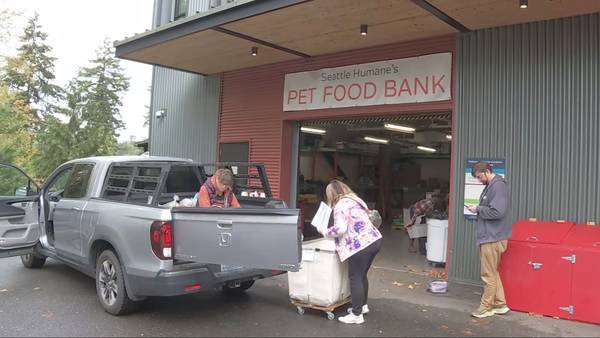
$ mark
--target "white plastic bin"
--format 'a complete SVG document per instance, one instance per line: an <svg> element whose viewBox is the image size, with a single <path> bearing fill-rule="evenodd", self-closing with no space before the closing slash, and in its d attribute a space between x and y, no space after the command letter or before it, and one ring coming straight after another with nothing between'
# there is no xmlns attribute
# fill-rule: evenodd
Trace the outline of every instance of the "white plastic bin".
<svg viewBox="0 0 600 338"><path fill-rule="evenodd" d="M333 239L322 238L315 240L304 242L302 248L303 249L301 266L299 272L288 272L289 292L290 298L299 301L312 305L323 306L328 306L336 304L350 297L350 288L347 264L341 262L335 250L335 243Z"/></svg>
<svg viewBox="0 0 600 338"><path fill-rule="evenodd" d="M427 219L427 241L426 245L427 253L427 260L431 262L438 263L445 263L446 261L447 246L448 230L448 220Z"/></svg>

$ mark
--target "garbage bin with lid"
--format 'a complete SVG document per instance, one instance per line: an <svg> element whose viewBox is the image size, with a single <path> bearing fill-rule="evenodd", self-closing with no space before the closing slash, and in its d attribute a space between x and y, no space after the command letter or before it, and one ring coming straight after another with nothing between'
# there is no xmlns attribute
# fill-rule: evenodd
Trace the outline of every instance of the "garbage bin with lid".
<svg viewBox="0 0 600 338"><path fill-rule="evenodd" d="M448 219L444 220L429 218L427 220L427 239L426 248L428 261L434 263L445 263L446 261L448 230Z"/></svg>

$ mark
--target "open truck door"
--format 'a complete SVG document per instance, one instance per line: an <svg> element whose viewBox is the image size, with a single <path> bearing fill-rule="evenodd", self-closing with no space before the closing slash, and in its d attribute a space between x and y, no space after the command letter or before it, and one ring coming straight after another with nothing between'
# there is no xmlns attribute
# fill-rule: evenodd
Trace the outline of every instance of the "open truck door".
<svg viewBox="0 0 600 338"><path fill-rule="evenodd" d="M38 214L39 190L39 186L21 169L11 164L0 162L0 258L25 255L33 253L33 249L39 241L40 235L40 230Z"/></svg>

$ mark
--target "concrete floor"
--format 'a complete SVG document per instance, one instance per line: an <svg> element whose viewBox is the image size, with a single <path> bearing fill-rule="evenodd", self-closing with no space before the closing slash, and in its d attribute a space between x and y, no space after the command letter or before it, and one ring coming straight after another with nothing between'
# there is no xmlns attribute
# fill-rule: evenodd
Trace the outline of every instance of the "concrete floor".
<svg viewBox="0 0 600 338"><path fill-rule="evenodd" d="M433 267L428 261L425 255L421 255L419 252L411 254L408 250L410 242L409 234L404 230L396 230L384 224L380 229L383 237L383 246L373 265L379 268L384 268L401 272L411 272L419 274L428 274L432 271L442 272L446 269L442 267ZM418 242L415 240L415 247L418 247Z"/></svg>

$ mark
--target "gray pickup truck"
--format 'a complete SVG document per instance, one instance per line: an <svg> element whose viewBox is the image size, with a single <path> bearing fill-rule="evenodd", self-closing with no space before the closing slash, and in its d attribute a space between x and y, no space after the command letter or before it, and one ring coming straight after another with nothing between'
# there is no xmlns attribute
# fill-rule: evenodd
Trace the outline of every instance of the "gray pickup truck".
<svg viewBox="0 0 600 338"><path fill-rule="evenodd" d="M301 236L298 229L300 211L288 208L283 201L273 200L263 165L248 163L221 163L206 165L179 158L134 156L88 157L71 161L57 168L40 188L20 168L4 163L0 163L0 257L20 256L25 268L41 268L49 256L95 278L99 302L108 313L119 315L132 310L138 302L149 296L174 296L219 288L228 293L242 292L252 286L255 280L298 269L301 258ZM242 207L238 209L223 209L173 206L174 199L193 198L202 184L217 167L228 167L234 172L235 192Z"/></svg>

